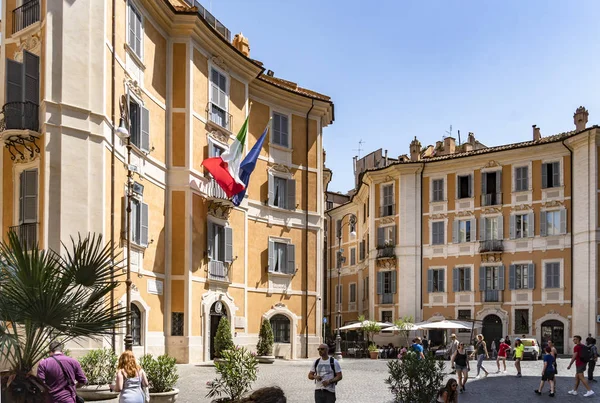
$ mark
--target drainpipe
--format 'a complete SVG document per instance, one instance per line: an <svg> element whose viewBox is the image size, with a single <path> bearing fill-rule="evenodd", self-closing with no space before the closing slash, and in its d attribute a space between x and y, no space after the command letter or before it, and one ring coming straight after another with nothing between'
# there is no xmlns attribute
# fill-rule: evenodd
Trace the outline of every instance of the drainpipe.
<svg viewBox="0 0 600 403"><path fill-rule="evenodd" d="M332 225L332 218L330 213L326 211L326 215L329 217L328 224L329 227L328 232L327 246L328 252L327 250L328 256L328 266L326 269L327 276L326 277L328 284L328 297L327 295L328 300L329 320L330 330L331 328L333 310L331 308L332 294L332 290L331 277L330 275L332 267L331 256L332 255L330 251L331 247L329 240L329 237L333 230Z"/></svg>
<svg viewBox="0 0 600 403"><path fill-rule="evenodd" d="M115 141L115 128L116 124L115 119L115 62L116 58L115 49L116 11L116 0L112 0L112 22L111 43L112 49L111 72L111 120L112 124L111 137L111 172L110 195L110 231L111 253L111 283L115 280L114 270L115 254L114 244L115 222ZM116 328L113 326L111 334L111 348L114 353L116 344ZM114 316L114 289L110 292L111 304L111 317Z"/></svg>
<svg viewBox="0 0 600 403"><path fill-rule="evenodd" d="M424 279L423 272L423 237L422 233L423 227L423 215L422 211L423 197L423 175L425 166L425 162L421 164L420 181L420 185L421 185L419 194L420 196L419 206L420 206L420 257L419 262L420 260L420 272L421 280L419 293L420 295L420 308L422 314L423 304L423 283Z"/></svg>
<svg viewBox="0 0 600 403"><path fill-rule="evenodd" d="M308 347L308 262L309 256L308 239L309 201L308 195L309 183L308 179L309 173L308 166L309 168L309 115L314 107L314 99L312 99L312 104L306 115L306 170L304 184L305 214L305 234L304 238L305 250L305 263L304 284L305 302L304 306L305 334L305 344L306 358L309 358Z"/></svg>
<svg viewBox="0 0 600 403"><path fill-rule="evenodd" d="M565 143L566 139L562 141L563 146L569 151L570 155L570 187L571 201L569 215L569 219L571 224L570 239L571 243L570 264L571 279L570 286L570 304L573 308L573 301L574 297L573 292L573 285L574 263L573 253L574 247L573 220L574 195L573 188L573 152L571 148Z"/></svg>

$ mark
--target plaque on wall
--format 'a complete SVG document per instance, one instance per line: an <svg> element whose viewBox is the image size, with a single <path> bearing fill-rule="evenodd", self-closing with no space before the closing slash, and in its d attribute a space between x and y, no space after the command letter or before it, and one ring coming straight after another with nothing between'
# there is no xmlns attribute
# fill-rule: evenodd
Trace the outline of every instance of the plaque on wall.
<svg viewBox="0 0 600 403"><path fill-rule="evenodd" d="M147 290L149 294L162 295L163 295L163 282L162 280L152 279L148 279L147 282Z"/></svg>

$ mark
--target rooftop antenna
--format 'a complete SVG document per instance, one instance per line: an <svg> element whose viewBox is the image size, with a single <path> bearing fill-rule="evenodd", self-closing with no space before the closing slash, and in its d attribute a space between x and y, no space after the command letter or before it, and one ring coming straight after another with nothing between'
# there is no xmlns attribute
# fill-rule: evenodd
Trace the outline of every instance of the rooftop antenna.
<svg viewBox="0 0 600 403"><path fill-rule="evenodd" d="M358 159L360 159L360 155L362 150L363 150L362 145L365 143L361 138L358 143L358 147L357 149L353 149L353 151L357 151L358 157Z"/></svg>
<svg viewBox="0 0 600 403"><path fill-rule="evenodd" d="M452 125L450 125L449 130L449 131L444 132L448 135L445 137L452 137Z"/></svg>

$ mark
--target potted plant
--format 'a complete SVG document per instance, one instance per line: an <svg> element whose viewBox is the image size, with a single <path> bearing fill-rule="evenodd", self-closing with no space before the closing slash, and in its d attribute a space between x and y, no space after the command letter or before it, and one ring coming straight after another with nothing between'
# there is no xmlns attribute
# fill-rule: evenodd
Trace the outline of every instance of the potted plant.
<svg viewBox="0 0 600 403"><path fill-rule="evenodd" d="M257 359L259 363L266 363L270 364L274 363L275 359L273 355L273 349L274 337L270 321L265 318L263 318L259 335L259 340L257 346Z"/></svg>
<svg viewBox="0 0 600 403"><path fill-rule="evenodd" d="M176 365L176 359L165 354L155 358L150 354L145 354L140 359L139 363L144 370L148 379L149 385L150 401L154 403L171 403L176 401L179 391L175 386L179 378Z"/></svg>
<svg viewBox="0 0 600 403"><path fill-rule="evenodd" d="M224 351L233 349L235 347L233 341L231 333L230 324L226 317L222 317L219 323L215 337L215 362L222 358Z"/></svg>
<svg viewBox="0 0 600 403"><path fill-rule="evenodd" d="M415 352L411 351L405 354L403 360L392 360L388 361L388 369L389 377L385 381L394 397L394 402L430 402L435 399L436 394L443 384L444 374L444 361L436 360L434 355L426 355L424 359L419 359Z"/></svg>
<svg viewBox="0 0 600 403"><path fill-rule="evenodd" d="M252 385L257 379L258 363L254 354L244 348L237 347L223 351L222 361L215 362L216 372L220 376L213 381L206 383L209 391L206 397L211 398L224 395L227 397L216 400L215 402L237 402L251 389Z"/></svg>
<svg viewBox="0 0 600 403"><path fill-rule="evenodd" d="M86 401L94 401L111 399L117 397L120 393L111 391L109 386L115 377L118 358L112 350L108 349L97 349L89 352L79 360L82 369L88 380L88 384L77 389L77 394Z"/></svg>
<svg viewBox="0 0 600 403"><path fill-rule="evenodd" d="M10 370L2 376L2 401L18 403L25 402L31 403L44 402L46 398L42 393L44 387L33 371L35 365L47 355L49 342L58 341L65 343L78 338L98 338L110 335L115 327L119 326L126 317L126 312L110 299L111 292L117 288L119 283L113 279L122 275L117 268L121 263L110 258L114 245L110 243L104 244L102 236L90 235L71 240L71 245L63 245L65 252L64 256L50 249L41 250L35 245L26 247L13 230L8 232L8 241L0 243L0 281L2 288L0 295L0 358ZM34 292L30 290L43 290L43 292Z"/></svg>
<svg viewBox="0 0 600 403"><path fill-rule="evenodd" d="M369 343L368 349L370 356L371 359L378 359L379 350L377 346L373 343L371 343L370 345Z"/></svg>

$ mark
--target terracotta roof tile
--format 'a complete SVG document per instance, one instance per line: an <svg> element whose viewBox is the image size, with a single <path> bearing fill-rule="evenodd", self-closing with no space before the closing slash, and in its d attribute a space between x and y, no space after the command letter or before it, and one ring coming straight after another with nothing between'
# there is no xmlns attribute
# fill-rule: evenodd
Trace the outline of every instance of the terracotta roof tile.
<svg viewBox="0 0 600 403"><path fill-rule="evenodd" d="M298 86L298 84L290 81L263 74L259 76L259 79L274 85L281 88L293 91L302 95L321 100L328 102L332 99L330 97L311 90L306 89Z"/></svg>

